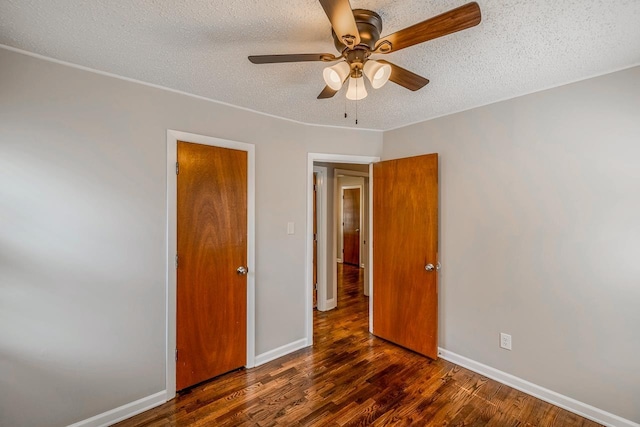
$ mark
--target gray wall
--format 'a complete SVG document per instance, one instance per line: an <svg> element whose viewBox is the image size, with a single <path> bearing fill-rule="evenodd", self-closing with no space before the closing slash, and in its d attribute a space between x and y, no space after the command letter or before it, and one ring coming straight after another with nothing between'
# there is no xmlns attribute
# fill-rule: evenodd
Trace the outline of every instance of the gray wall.
<svg viewBox="0 0 640 427"><path fill-rule="evenodd" d="M440 299L440 346L444 348L636 422L640 419L640 67L635 68L437 119L384 133L383 160L434 152L440 153L440 249L443 266ZM498 335L502 331L513 335L513 351L500 350Z"/></svg>
<svg viewBox="0 0 640 427"><path fill-rule="evenodd" d="M256 299L256 349L257 355L304 337L306 194L307 151L380 156L382 133L308 126L59 65L0 49L0 391L0 426L57 426L79 421L165 389L165 320L166 132L168 128L256 144ZM286 235L287 220L296 222L296 235Z"/></svg>

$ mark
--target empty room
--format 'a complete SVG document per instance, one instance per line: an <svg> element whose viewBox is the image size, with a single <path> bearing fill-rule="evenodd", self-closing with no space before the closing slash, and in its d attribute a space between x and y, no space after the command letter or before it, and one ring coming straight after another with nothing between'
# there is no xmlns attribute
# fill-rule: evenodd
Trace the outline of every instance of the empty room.
<svg viewBox="0 0 640 427"><path fill-rule="evenodd" d="M0 4L0 427L203 426L640 426L640 0L582 1L511 0L461 1L378 0L200 1L2 0Z"/></svg>

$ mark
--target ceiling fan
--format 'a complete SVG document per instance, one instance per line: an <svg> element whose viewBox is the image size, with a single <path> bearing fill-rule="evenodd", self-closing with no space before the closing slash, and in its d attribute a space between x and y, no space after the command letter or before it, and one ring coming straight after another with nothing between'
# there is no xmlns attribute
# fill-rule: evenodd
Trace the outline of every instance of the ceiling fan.
<svg viewBox="0 0 640 427"><path fill-rule="evenodd" d="M319 95L318 99L332 98L349 78L349 82L346 98L353 100L360 100L367 96L363 75L367 77L375 90L381 87L389 80L414 92L429 83L427 79L387 61L370 59L371 54L386 54L478 25L481 20L480 8L476 2L469 3L381 38L382 22L381 16L372 11L363 9L352 9L348 0L319 0L332 25L332 34L335 46L341 54L337 56L329 53L307 54L257 55L247 57L253 64L261 64L312 61L330 62L341 61L323 70L323 77L327 85Z"/></svg>

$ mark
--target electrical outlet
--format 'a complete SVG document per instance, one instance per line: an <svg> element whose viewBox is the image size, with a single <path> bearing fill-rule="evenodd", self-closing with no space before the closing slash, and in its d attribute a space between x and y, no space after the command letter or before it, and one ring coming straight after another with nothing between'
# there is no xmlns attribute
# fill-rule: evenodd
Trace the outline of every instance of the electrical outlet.
<svg viewBox="0 0 640 427"><path fill-rule="evenodd" d="M504 333L500 333L500 347L505 349L508 350L512 350L512 339L511 335Z"/></svg>

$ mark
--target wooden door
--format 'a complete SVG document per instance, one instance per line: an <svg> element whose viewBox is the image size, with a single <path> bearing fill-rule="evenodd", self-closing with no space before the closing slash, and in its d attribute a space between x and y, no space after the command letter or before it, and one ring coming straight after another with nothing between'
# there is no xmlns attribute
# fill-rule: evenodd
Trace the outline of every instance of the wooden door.
<svg viewBox="0 0 640 427"><path fill-rule="evenodd" d="M315 172L313 175L313 279L312 283L313 303L313 307L316 308L317 306L317 281L318 273L317 275L318 267L318 242L317 219L317 175Z"/></svg>
<svg viewBox="0 0 640 427"><path fill-rule="evenodd" d="M373 174L373 210L373 271L374 275L373 306L373 331L375 335L434 359L437 358L438 306L438 274L435 267L438 263L438 154L420 156L374 163ZM428 263L434 266L429 272L425 267Z"/></svg>
<svg viewBox="0 0 640 427"><path fill-rule="evenodd" d="M246 361L246 323L247 281L246 276L237 272L238 267L247 265L247 153L242 151L178 141L177 215L177 249L178 257L177 280L177 344L176 389L180 390L245 365Z"/></svg>
<svg viewBox="0 0 640 427"><path fill-rule="evenodd" d="M346 263L360 266L360 188L353 188L351 189L344 189L343 196L343 262Z"/></svg>

